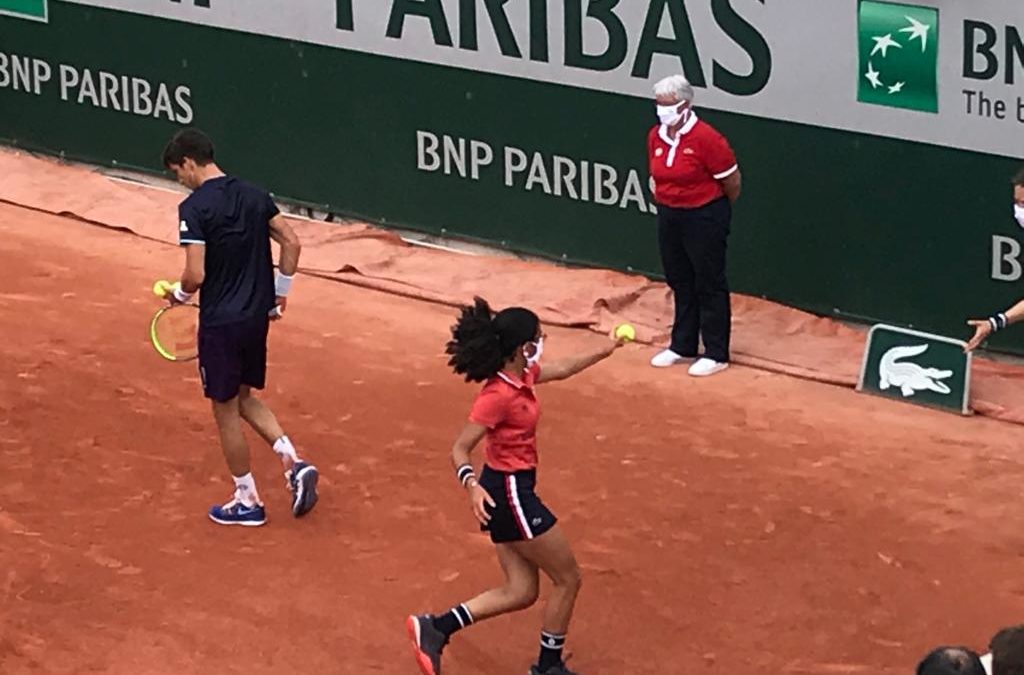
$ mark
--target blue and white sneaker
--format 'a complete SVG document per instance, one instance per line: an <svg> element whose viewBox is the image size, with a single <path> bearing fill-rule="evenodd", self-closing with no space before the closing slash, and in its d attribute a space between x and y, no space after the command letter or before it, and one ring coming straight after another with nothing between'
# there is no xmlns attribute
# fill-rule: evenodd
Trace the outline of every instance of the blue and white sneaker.
<svg viewBox="0 0 1024 675"><path fill-rule="evenodd" d="M216 523L223 525L238 525L252 527L261 526L266 523L266 513L263 504L246 505L236 499L232 499L228 503L211 507L209 514L210 519Z"/></svg>
<svg viewBox="0 0 1024 675"><path fill-rule="evenodd" d="M303 462L296 462L287 474L290 488L292 492L292 509L294 517L300 517L310 512L318 501L317 484L319 475L316 466Z"/></svg>

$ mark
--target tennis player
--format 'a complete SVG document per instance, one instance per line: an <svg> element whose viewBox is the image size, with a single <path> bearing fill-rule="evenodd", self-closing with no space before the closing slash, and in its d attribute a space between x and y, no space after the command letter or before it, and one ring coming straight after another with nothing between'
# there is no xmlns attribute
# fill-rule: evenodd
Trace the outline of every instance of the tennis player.
<svg viewBox="0 0 1024 675"><path fill-rule="evenodd" d="M251 391L265 386L268 323L283 314L300 253L300 241L266 192L237 178L225 175L214 161L214 146L208 137L194 128L180 130L164 149L163 162L192 193L179 206L179 240L187 255L180 283L169 299L172 303L188 302L201 287L198 340L199 368L205 396L211 400L222 449L235 483L234 497L225 504L211 507L208 517L222 525L262 526L267 520L251 471L250 452L240 424L245 420L280 456L292 497L293 516L306 515L317 502L318 469L298 457L295 448L270 410ZM280 268L275 280L270 239L281 245Z"/></svg>
<svg viewBox="0 0 1024 675"><path fill-rule="evenodd" d="M423 675L441 675L441 653L454 633L476 622L532 606L538 597L538 570L543 570L554 585L545 609L538 662L530 668L530 675L574 675L566 667L561 654L581 581L579 566L556 518L535 493L537 460L536 429L540 412L535 386L539 384L568 378L610 356L622 343L616 341L588 354L540 366L544 338L538 317L526 308L509 308L494 314L485 301L477 297L473 306L463 308L447 348L453 370L470 381L486 382L474 402L467 423L454 444L452 458L458 479L468 495L472 512L496 546L498 560L505 574L505 583L438 615L409 616L406 624ZM478 481L470 461L470 452L486 437L486 461Z"/></svg>

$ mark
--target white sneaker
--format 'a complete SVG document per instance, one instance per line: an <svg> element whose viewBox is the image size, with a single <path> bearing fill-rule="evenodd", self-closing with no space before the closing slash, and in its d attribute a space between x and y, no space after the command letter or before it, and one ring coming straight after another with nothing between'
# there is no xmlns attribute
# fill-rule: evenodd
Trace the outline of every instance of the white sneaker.
<svg viewBox="0 0 1024 675"><path fill-rule="evenodd" d="M717 373L728 368L729 364L724 362L718 362L708 358L699 358L689 369L689 375L697 377L706 377Z"/></svg>
<svg viewBox="0 0 1024 675"><path fill-rule="evenodd" d="M665 349L654 356L650 362L653 367L662 368L673 366L685 360L685 357L681 356L670 349Z"/></svg>

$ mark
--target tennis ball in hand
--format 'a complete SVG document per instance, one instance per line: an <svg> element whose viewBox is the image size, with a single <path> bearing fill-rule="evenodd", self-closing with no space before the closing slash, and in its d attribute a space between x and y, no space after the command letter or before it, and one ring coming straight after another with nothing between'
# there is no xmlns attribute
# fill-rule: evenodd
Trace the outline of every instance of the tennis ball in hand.
<svg viewBox="0 0 1024 675"><path fill-rule="evenodd" d="M173 291L174 285L169 281L161 279L155 282L152 291L157 297L164 298Z"/></svg>
<svg viewBox="0 0 1024 675"><path fill-rule="evenodd" d="M630 324L624 323L617 326L614 332L615 338L626 342L630 342L636 340L636 333L635 328Z"/></svg>

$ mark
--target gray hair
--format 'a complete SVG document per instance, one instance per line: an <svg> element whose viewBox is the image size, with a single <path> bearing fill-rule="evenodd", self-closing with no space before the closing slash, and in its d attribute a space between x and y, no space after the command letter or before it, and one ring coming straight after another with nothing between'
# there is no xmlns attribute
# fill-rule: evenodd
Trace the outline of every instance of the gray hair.
<svg viewBox="0 0 1024 675"><path fill-rule="evenodd" d="M671 96L675 97L681 102L693 103L694 95L693 87L683 75L674 75L662 79L654 85L654 93L656 97Z"/></svg>

